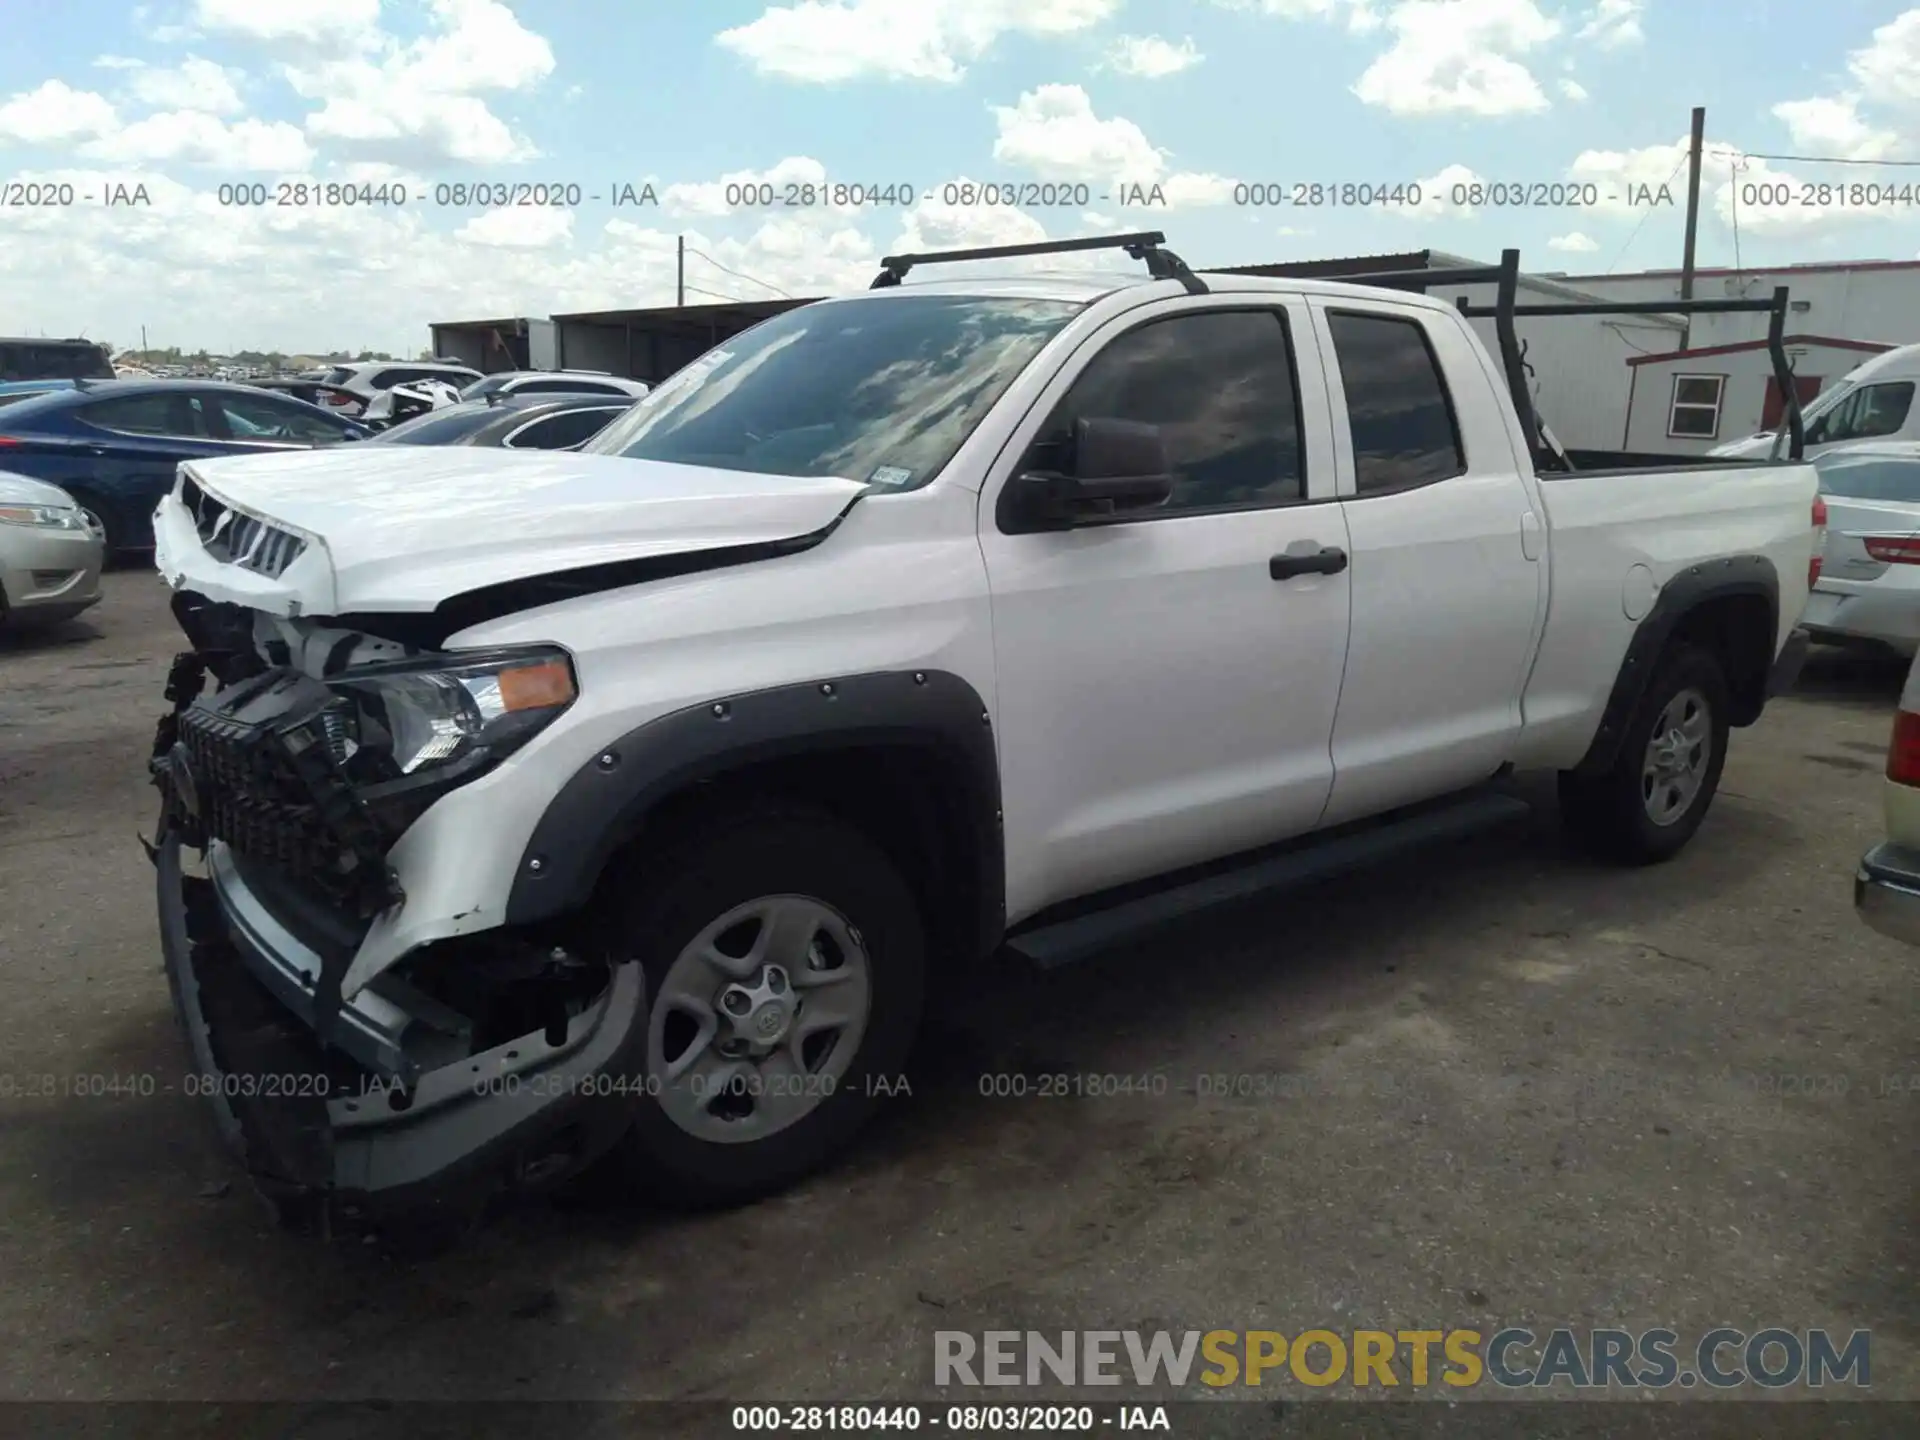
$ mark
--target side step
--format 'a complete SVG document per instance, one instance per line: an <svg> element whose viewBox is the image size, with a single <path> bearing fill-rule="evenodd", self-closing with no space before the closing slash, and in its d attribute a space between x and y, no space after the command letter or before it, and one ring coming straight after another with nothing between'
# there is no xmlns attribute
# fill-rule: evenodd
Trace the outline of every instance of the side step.
<svg viewBox="0 0 1920 1440"><path fill-rule="evenodd" d="M1505 793L1483 793L1323 839L1310 839L1282 852L1265 851L1240 866L1122 901L1108 907L1008 936L1004 946L1043 969L1053 969L1091 956L1151 928L1232 901L1292 888L1383 861L1403 852L1443 840L1462 837L1531 815L1533 807Z"/></svg>

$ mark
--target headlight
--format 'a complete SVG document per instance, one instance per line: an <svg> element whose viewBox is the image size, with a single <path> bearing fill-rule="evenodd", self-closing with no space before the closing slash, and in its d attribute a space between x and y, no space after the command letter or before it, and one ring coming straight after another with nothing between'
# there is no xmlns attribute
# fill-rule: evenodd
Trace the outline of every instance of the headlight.
<svg viewBox="0 0 1920 1440"><path fill-rule="evenodd" d="M78 508L67 506L0 504L0 523L12 524L45 528L82 530L86 528L82 513Z"/></svg>
<svg viewBox="0 0 1920 1440"><path fill-rule="evenodd" d="M462 661L451 657L366 668L333 677L327 683L354 703L352 722L343 732L330 735L337 759L354 771L370 760L392 778L459 763L462 769L489 764L513 752L561 714L578 694L570 659L564 651L543 647L489 652Z"/></svg>

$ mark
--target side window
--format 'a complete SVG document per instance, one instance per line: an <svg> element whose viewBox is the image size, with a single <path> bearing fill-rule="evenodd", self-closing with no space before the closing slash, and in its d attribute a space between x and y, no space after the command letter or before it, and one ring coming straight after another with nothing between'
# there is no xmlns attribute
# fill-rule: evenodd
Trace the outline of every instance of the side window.
<svg viewBox="0 0 1920 1440"><path fill-rule="evenodd" d="M597 407L566 412L532 422L511 436L506 443L507 448L553 450L565 449L585 441L605 427L620 411L614 408Z"/></svg>
<svg viewBox="0 0 1920 1440"><path fill-rule="evenodd" d="M1810 443L1826 443L1879 437L1898 433L1904 425L1913 402L1915 390L1913 381L1863 385L1853 391L1814 423L1806 437Z"/></svg>
<svg viewBox="0 0 1920 1440"><path fill-rule="evenodd" d="M99 401L81 408L78 415L87 423L100 428L139 435L178 437L205 437L211 434L198 398L181 392L153 392Z"/></svg>
<svg viewBox="0 0 1920 1440"><path fill-rule="evenodd" d="M1083 371L1036 437L1028 463L1035 468L1056 468L1068 461L1063 452L1079 419L1115 419L1155 424L1163 432L1175 480L1172 497L1151 516L1275 505L1305 496L1305 469L1296 381L1285 314L1264 309L1195 313L1149 322L1110 341Z"/></svg>
<svg viewBox="0 0 1920 1440"><path fill-rule="evenodd" d="M598 387L591 385L552 380L538 380L514 386L511 393L516 395L539 394L555 394L578 393L589 391L597 391Z"/></svg>
<svg viewBox="0 0 1920 1440"><path fill-rule="evenodd" d="M343 437L344 429L320 415L313 415L295 406L280 403L269 397L220 395L217 400L233 439L289 443L334 443Z"/></svg>
<svg viewBox="0 0 1920 1440"><path fill-rule="evenodd" d="M1422 325L1409 318L1350 312L1329 312L1328 321L1345 394L1358 494L1411 488L1463 475L1467 469L1457 421L1441 369Z"/></svg>
<svg viewBox="0 0 1920 1440"><path fill-rule="evenodd" d="M374 373L368 381L369 386L375 390L384 390L412 378L411 372L399 369L386 369Z"/></svg>
<svg viewBox="0 0 1920 1440"><path fill-rule="evenodd" d="M1670 438L1714 439L1718 436L1722 406L1727 377L1723 375L1675 375L1673 384L1667 433Z"/></svg>

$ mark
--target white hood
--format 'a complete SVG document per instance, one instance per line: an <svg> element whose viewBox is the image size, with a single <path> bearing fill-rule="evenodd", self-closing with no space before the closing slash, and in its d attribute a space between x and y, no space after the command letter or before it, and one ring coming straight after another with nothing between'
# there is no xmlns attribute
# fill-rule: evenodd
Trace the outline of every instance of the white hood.
<svg viewBox="0 0 1920 1440"><path fill-rule="evenodd" d="M453 595L500 583L613 562L792 539L820 530L840 515L865 487L845 479L774 476L578 453L348 444L319 450L184 462L180 471L216 502L298 536L307 546L277 577L208 555L177 489L155 511L156 563L169 584L277 615L332 615L371 611L428 612Z"/></svg>

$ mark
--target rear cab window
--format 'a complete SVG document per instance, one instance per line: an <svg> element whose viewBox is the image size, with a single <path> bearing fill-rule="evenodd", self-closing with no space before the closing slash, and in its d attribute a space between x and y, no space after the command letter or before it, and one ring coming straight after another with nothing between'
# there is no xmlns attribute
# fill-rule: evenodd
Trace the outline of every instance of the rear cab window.
<svg viewBox="0 0 1920 1440"><path fill-rule="evenodd" d="M1326 316L1345 394L1357 494L1390 493L1435 483L1467 473L1467 465L1459 422L1440 362L1424 325L1410 316L1330 309Z"/></svg>

